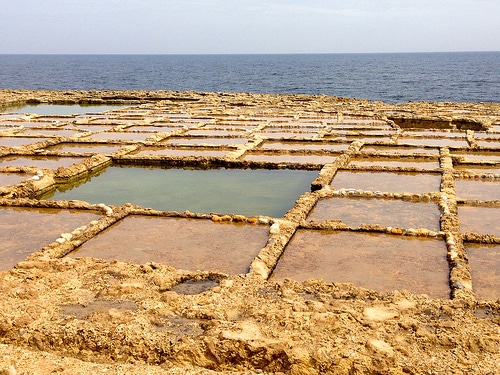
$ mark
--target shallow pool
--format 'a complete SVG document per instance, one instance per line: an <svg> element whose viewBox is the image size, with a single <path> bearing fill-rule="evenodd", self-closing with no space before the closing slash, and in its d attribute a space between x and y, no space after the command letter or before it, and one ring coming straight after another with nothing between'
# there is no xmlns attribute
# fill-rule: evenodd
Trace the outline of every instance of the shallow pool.
<svg viewBox="0 0 500 375"><path fill-rule="evenodd" d="M480 244L466 243L465 246L467 251L469 264L471 268L471 273L473 284L473 289L475 294L479 300L495 300L500 298L500 246L493 244Z"/></svg>
<svg viewBox="0 0 500 375"><path fill-rule="evenodd" d="M57 190L40 197L44 199L66 200L77 199L94 203L103 203L115 205L129 203L164 211L188 211L202 213L231 213L249 216L256 215L265 215L273 217L280 217L293 207L296 199L305 192L310 190L310 185L317 175L315 171L292 170L236 169L192 169L112 166L79 186L69 185L60 185Z"/></svg>
<svg viewBox="0 0 500 375"><path fill-rule="evenodd" d="M500 235L500 224L497 219L500 212L500 208L493 205L478 206L472 205L458 205L458 216L460 224L460 232L470 232L480 234L492 235L499 237Z"/></svg>
<svg viewBox="0 0 500 375"><path fill-rule="evenodd" d="M17 137L13 136L11 137L0 137L0 148L1 146L10 147L15 147L24 146L35 143L44 141L47 139L45 138L21 137Z"/></svg>
<svg viewBox="0 0 500 375"><path fill-rule="evenodd" d="M253 259L267 242L268 236L268 227L255 225L228 223L223 224L215 223L210 220L182 219L176 218L129 216L107 229L78 248L70 257L89 257L100 258L110 261L115 260L142 264L148 262L158 262L170 265L176 268L191 270L217 271L231 274L246 273Z"/></svg>
<svg viewBox="0 0 500 375"><path fill-rule="evenodd" d="M416 293L424 293L437 298L449 298L450 291L448 283L448 266L446 258L446 246L442 240L369 233L325 231L313 231L299 230L287 246L272 275L271 280L281 280L288 278L303 281L311 278L322 279L326 282L352 283L357 286L368 288L383 292L406 289Z"/></svg>
<svg viewBox="0 0 500 375"><path fill-rule="evenodd" d="M62 143L45 148L50 151L57 152L87 153L97 153L108 154L113 153L119 150L123 146L117 145L98 144L88 143L84 143L78 142L72 143L66 142L68 143Z"/></svg>
<svg viewBox="0 0 500 375"><path fill-rule="evenodd" d="M380 172L360 171L353 171L339 170L332 181L332 185L335 189L348 188L360 189L367 191L377 191L397 192L401 193L405 192L418 193L439 192L441 178L439 174L421 173Z"/></svg>
<svg viewBox="0 0 500 375"><path fill-rule="evenodd" d="M68 115L90 113L97 113L106 111L114 109L114 110L119 109L127 107L123 104L117 105L66 105L44 104L41 105L27 105L6 110L5 113L30 113L40 115Z"/></svg>
<svg viewBox="0 0 500 375"><path fill-rule="evenodd" d="M8 270L18 262L23 260L32 253L37 251L42 246L47 245L57 239L61 233L72 231L78 227L84 225L88 225L89 221L99 219L99 215L96 212L68 210L44 209L9 207L0 207L0 240L2 244L0 248L0 271Z"/></svg>
<svg viewBox="0 0 500 375"><path fill-rule="evenodd" d="M8 166L17 167L35 167L40 169L44 168L51 169L56 169L60 167L66 168L76 163L81 162L85 158L71 157L43 156L26 156L26 157L14 155L4 157L0 158L0 167Z"/></svg>
<svg viewBox="0 0 500 375"><path fill-rule="evenodd" d="M320 200L311 212L308 219L314 221L334 220L339 219L348 226L352 227L356 227L362 224L376 224L388 227L411 228L426 228L433 231L439 231L440 225L439 218L439 210L436 204L419 202L417 203L397 200L356 198L331 198Z"/></svg>

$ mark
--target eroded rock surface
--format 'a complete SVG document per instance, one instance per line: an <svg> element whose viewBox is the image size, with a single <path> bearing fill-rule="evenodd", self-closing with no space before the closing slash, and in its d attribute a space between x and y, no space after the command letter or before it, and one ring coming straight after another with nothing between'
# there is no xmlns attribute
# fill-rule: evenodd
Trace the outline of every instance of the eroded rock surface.
<svg viewBox="0 0 500 375"><path fill-rule="evenodd" d="M6 143L0 147L0 174L22 176L22 182L0 186L0 208L13 211L28 208L90 214L93 220L63 230L40 247L21 255L15 267L4 267L0 273L0 374L74 373L269 374L459 373L495 374L500 367L500 291L492 258L500 243L497 216L500 204L489 184L500 184L500 103L408 103L394 104L321 96L181 92L53 91L0 90L0 106L4 108L26 104L125 104L127 108L100 115L42 116L31 114L0 115L0 136ZM130 202L120 205L73 200L39 199L46 191L85 183L112 164L150 167L301 169L315 171L319 174L283 217L245 216L237 212L160 211ZM442 245L450 298L437 298L396 287L391 291L372 290L357 284L339 282L335 275L324 281L312 274L304 281L273 277L273 272L298 233L315 232L325 237L337 233L429 240ZM269 235L244 274L228 274L212 269L177 269L167 262L111 260L73 256L76 249L103 233L114 230L130 216L266 228ZM355 199L435 205L439 213L439 229L427 227L412 228L400 223L388 226L370 220L370 212L360 213L359 226L349 226L335 213L319 221L310 220L309 215L319 201L331 199ZM393 177L391 185L338 186L337 173L361 173ZM411 184L401 190L395 182L400 175L437 177L439 182L418 192ZM0 223L0 238L11 246L23 241L22 233L11 239L15 222ZM36 162L57 157L75 158L73 165L42 168ZM143 238L143 252L162 251ZM476 181L473 185L457 192L456 181ZM297 266L307 265L308 259L298 259ZM171 246L174 238L165 238L165 246ZM226 255L238 258L237 251Z"/></svg>

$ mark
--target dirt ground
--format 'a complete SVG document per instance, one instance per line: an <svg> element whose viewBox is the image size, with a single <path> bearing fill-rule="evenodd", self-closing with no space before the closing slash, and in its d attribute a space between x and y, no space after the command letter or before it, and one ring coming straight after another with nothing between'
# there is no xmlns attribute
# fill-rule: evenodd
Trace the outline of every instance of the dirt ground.
<svg viewBox="0 0 500 375"><path fill-rule="evenodd" d="M437 300L403 291L382 294L345 284L327 284L317 279L301 283L290 280L275 283L248 276L228 276L199 273L182 273L158 264L135 265L86 259L64 259L53 261L19 263L15 269L0 274L0 302L1 364L4 374L31 374L62 373L66 374L117 373L232 373L339 374L368 373L393 374L412 373L495 374L500 367L500 305L498 301L471 306L459 300ZM191 280L218 280L218 286L197 294L180 294L172 290L176 284Z"/></svg>
<svg viewBox="0 0 500 375"><path fill-rule="evenodd" d="M402 290L389 293L381 293L347 284L329 283L314 279L301 282L287 279L279 282L267 280L257 273L230 275L198 271L183 271L158 263L135 264L86 258L29 257L8 271L0 272L0 375L35 374L262 374L495 374L500 372L500 300L478 302L467 293L455 293L452 299L436 299ZM422 121L430 117L487 125L500 116L500 105L488 103L407 103L398 105L325 97L235 95L221 98L242 107L251 97L258 106L300 104L303 109L377 114L381 111L402 113L400 119L413 120L418 112ZM0 103L12 105L28 101L43 102L57 99L68 102L84 100L140 100L146 98L187 100L191 97L209 97L213 94L185 93L86 93L82 92L54 93L3 90L0 96ZM465 110L469 115L450 116Z"/></svg>

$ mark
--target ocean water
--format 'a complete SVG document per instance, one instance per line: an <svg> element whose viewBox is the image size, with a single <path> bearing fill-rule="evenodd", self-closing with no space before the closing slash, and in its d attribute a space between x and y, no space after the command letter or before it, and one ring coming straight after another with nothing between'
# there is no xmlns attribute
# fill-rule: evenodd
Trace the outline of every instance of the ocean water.
<svg viewBox="0 0 500 375"><path fill-rule="evenodd" d="M333 54L219 55L0 55L0 88L21 89L83 90L102 89L137 90L191 90L211 92L293 93L306 94L318 94L383 101L391 103L422 100L435 101L500 102L500 52L457 52L449 53Z"/></svg>

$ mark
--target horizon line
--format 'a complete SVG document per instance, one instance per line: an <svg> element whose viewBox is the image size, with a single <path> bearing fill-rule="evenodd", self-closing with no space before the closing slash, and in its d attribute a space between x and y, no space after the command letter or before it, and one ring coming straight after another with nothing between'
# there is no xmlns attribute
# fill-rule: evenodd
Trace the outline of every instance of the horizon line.
<svg viewBox="0 0 500 375"><path fill-rule="evenodd" d="M416 51L384 52L277 52L255 53L0 53L0 56L16 55L21 56L36 56L88 56L221 56L225 55L230 56L243 55L241 56L258 55L333 55L374 54L432 54L455 53L498 53L500 50L457 50L455 51Z"/></svg>

